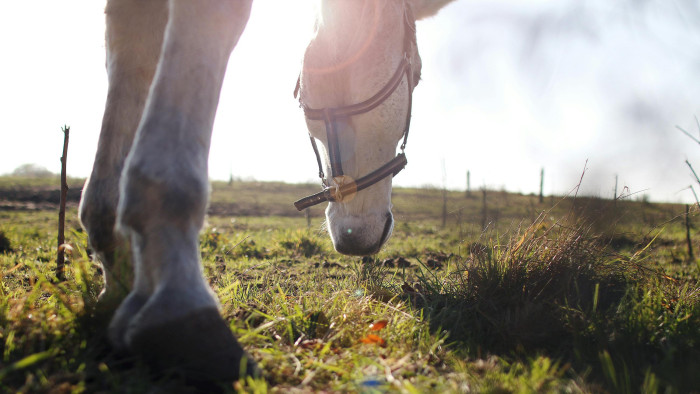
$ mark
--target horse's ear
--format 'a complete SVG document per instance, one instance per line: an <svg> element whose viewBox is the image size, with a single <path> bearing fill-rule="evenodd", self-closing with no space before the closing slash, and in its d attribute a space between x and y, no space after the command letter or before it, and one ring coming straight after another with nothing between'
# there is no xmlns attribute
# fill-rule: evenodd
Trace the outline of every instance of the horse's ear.
<svg viewBox="0 0 700 394"><path fill-rule="evenodd" d="M435 15L442 7L455 0L406 0L411 5L414 15L417 20L424 18Z"/></svg>

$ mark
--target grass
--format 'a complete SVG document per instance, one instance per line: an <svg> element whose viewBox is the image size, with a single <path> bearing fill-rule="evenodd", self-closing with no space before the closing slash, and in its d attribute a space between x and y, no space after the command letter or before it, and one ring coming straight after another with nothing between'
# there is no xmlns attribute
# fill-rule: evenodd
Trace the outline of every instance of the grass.
<svg viewBox="0 0 700 394"><path fill-rule="evenodd" d="M551 200L541 206L535 197L487 191L487 230L482 228L484 213L480 194L449 193L447 226L441 227L442 196L439 190L398 189L393 192L397 227L390 243L374 260L337 255L322 228L322 209L311 213L310 222L290 204L314 187L235 182L213 185L212 212L200 239L205 273L221 301L223 314L240 341L265 371L265 380L239 382L226 391L275 392L343 391L347 392L690 392L700 387L700 295L698 262L687 255L681 206L632 201L609 202L590 198ZM185 383L173 377L153 375L138 359L118 357L105 342L105 318L91 314L101 285L100 271L89 259L85 236L78 225L74 206L67 216L68 241L73 247L65 283L54 280L56 212L29 207L0 213L0 246L9 245L0 252L0 390L10 392L145 392L156 388L167 392L189 390ZM273 216L255 216L263 212L274 212Z"/></svg>

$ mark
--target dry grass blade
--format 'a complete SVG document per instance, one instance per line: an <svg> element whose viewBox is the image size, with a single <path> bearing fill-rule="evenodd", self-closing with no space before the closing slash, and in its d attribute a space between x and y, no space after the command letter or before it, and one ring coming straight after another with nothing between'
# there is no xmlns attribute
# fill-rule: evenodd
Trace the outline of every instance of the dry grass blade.
<svg viewBox="0 0 700 394"><path fill-rule="evenodd" d="M677 125L676 128L682 132L687 136L697 143L700 144L700 140L681 127ZM699 130L700 128L700 123L698 126ZM697 122L697 117L696 120Z"/></svg>

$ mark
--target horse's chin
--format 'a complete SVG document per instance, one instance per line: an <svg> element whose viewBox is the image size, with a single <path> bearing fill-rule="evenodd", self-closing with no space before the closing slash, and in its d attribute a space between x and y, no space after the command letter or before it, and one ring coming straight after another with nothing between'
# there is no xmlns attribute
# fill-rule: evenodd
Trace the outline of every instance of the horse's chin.
<svg viewBox="0 0 700 394"><path fill-rule="evenodd" d="M327 224L334 247L337 252L347 255L364 256L377 254L389 238L393 230L393 216L390 210L380 213L369 213L361 215L342 215L333 212L333 208L329 205L327 212Z"/></svg>

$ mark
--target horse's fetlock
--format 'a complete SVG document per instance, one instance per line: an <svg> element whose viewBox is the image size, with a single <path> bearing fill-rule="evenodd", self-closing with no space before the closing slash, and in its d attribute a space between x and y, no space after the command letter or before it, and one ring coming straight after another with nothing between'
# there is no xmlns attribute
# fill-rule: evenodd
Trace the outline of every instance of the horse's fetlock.
<svg viewBox="0 0 700 394"><path fill-rule="evenodd" d="M100 253L109 253L113 251L118 241L116 238L114 226L116 221L117 199L118 193L116 187L110 187L104 182L98 182L93 180L89 180L84 189L79 208L79 217L82 225L87 232L90 245L94 250Z"/></svg>
<svg viewBox="0 0 700 394"><path fill-rule="evenodd" d="M206 181L202 182L199 177L182 173L159 177L153 176L139 169L133 167L127 172L124 186L122 190L122 198L119 209L120 224L131 228L137 231L144 230L143 226L150 222L150 218L157 218L189 222L193 220L201 221L204 216L208 199L208 185Z"/></svg>

